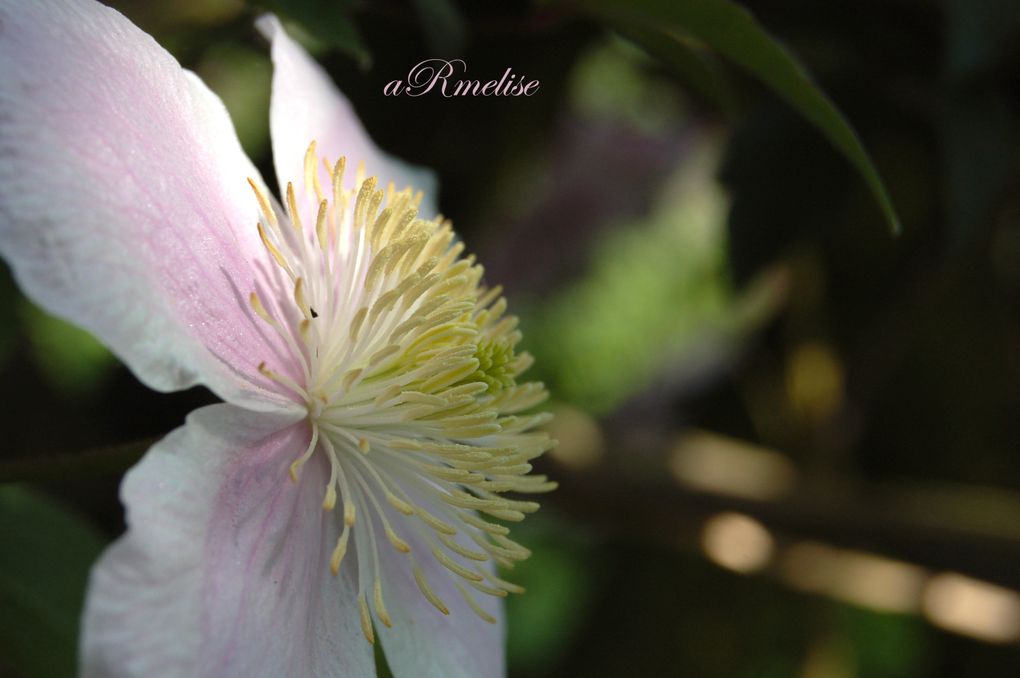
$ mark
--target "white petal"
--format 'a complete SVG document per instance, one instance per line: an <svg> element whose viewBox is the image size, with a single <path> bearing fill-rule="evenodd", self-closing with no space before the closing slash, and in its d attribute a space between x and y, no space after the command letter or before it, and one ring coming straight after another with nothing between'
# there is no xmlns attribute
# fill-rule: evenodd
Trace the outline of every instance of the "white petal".
<svg viewBox="0 0 1020 678"><path fill-rule="evenodd" d="M247 309L247 296L254 287L253 260L265 258L256 233L257 205L245 178L259 176L242 151L222 103L192 74L185 72L165 50L116 11L89 0L0 0L0 229L0 250L24 291L44 308L94 332L148 385L161 391L186 387L203 380L225 399L250 403L251 380L259 360L269 359L273 342L263 336Z"/></svg>
<svg viewBox="0 0 1020 678"><path fill-rule="evenodd" d="M290 181L300 195L304 188L304 157L311 141L316 141L318 155L332 162L345 155L349 164L345 175L347 188L352 186L356 162L365 162L366 176L377 176L381 187L392 181L398 190L410 186L425 193L420 212L429 219L436 214L437 182L434 173L427 169L409 165L380 150L370 138L350 102L336 87L322 68L284 30L275 16L267 15L258 20L259 29L272 41L272 56L274 68L270 114L270 121L275 167L282 192ZM320 179L324 187L329 187L328 178L320 163ZM305 218L315 215L306 213Z"/></svg>
<svg viewBox="0 0 1020 678"><path fill-rule="evenodd" d="M385 557L381 559L384 582L384 601L393 622L392 629L376 624L389 666L396 678L500 678L505 675L505 624L502 599L477 591L462 582L466 589L486 612L498 621L494 624L484 621L470 608L456 588L450 572L431 556L427 544L413 531L401 531L401 537L407 541L431 588L447 606L450 614L444 615L423 596L405 558ZM442 515L443 507L437 503L423 500L418 495L414 503L435 515ZM472 568L475 563L452 554L453 560ZM471 541L457 539L466 547L478 549Z"/></svg>
<svg viewBox="0 0 1020 678"><path fill-rule="evenodd" d="M339 530L334 512L323 512L321 502L328 475L322 455L314 455L305 466L299 485L289 482L287 465L303 451L309 437L307 422L276 414L255 414L222 403L195 411L184 426L156 445L126 477L122 490L129 527L128 533L104 554L92 575L83 624L82 655L84 678L153 677L266 678L375 675L373 655L361 632L354 583L349 573L334 577L328 569L329 555Z"/></svg>

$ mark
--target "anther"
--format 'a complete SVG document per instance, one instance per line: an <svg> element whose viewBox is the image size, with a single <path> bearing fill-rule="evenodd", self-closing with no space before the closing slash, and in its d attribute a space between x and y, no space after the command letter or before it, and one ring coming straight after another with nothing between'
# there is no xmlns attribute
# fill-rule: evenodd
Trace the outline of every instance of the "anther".
<svg viewBox="0 0 1020 678"><path fill-rule="evenodd" d="M374 644L375 640L372 625L371 616L368 605L363 594L358 595L358 601L360 612L360 620L363 633L366 639L370 644Z"/></svg>
<svg viewBox="0 0 1020 678"><path fill-rule="evenodd" d="M373 597L377 615L384 625L388 628L392 628L392 621L386 609L382 596L381 582L377 577L374 587L374 593Z"/></svg>
<svg viewBox="0 0 1020 678"><path fill-rule="evenodd" d="M276 226L278 223L276 217L275 212L270 205L267 199L253 179L249 177L247 180L249 184L254 192L261 211L266 217L268 221L272 226Z"/></svg>

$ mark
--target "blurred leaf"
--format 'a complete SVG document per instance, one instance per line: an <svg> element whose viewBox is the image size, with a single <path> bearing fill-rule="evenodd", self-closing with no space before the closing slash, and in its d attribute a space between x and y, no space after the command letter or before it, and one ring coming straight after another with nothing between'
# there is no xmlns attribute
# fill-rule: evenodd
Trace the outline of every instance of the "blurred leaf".
<svg viewBox="0 0 1020 678"><path fill-rule="evenodd" d="M79 621L89 569L103 547L103 541L87 523L78 516L45 496L19 486L0 487L0 596L0 655L3 666L26 678L61 676L75 675Z"/></svg>
<svg viewBox="0 0 1020 678"><path fill-rule="evenodd" d="M452 0L414 0L414 4L426 34L430 49L438 55L449 57L460 54L464 43L466 28L463 17Z"/></svg>
<svg viewBox="0 0 1020 678"><path fill-rule="evenodd" d="M676 173L667 182L651 215L642 221L615 224L594 244L586 276L544 301L534 313L525 318L528 345L556 396L596 414L609 412L636 393L664 378L679 386L696 381L725 362L739 340L771 313L781 296L783 281L772 276L742 297L732 290L726 264L725 219L726 201L715 180L718 146L707 136L697 145L692 145Z"/></svg>
<svg viewBox="0 0 1020 678"><path fill-rule="evenodd" d="M621 121L644 134L662 136L683 117L683 106L674 86L663 78L654 74L650 68L654 63L644 51L630 42L620 39L613 39L588 50L578 58L570 87L571 106L581 117ZM599 191L605 186L600 183Z"/></svg>
<svg viewBox="0 0 1020 678"><path fill-rule="evenodd" d="M671 69L686 85L729 117L736 115L737 105L736 94L723 67L711 52L695 42L679 40L657 31L634 27L629 27L620 32L623 36L640 46L651 55Z"/></svg>
<svg viewBox="0 0 1020 678"><path fill-rule="evenodd" d="M257 0L256 4L297 24L309 36L326 47L339 49L354 58L362 68L368 68L371 63L371 55L363 41L360 32L350 16L353 3L346 0Z"/></svg>
<svg viewBox="0 0 1020 678"><path fill-rule="evenodd" d="M880 177L867 152L846 120L824 93L812 82L808 74L795 58L760 26L746 9L729 0L687 0L683 2L664 0L581 0L578 4L584 10L607 19L610 25L624 32L636 28L668 35L678 42L684 38L699 40L749 71L773 90L824 134L850 161L865 180L882 209L893 231L898 233L900 229L898 217Z"/></svg>
<svg viewBox="0 0 1020 678"><path fill-rule="evenodd" d="M925 652L926 629L923 622L916 616L882 613L840 604L837 609L843 632L848 636L852 644L857 674L871 678L909 678L928 674L922 662Z"/></svg>
<svg viewBox="0 0 1020 678"><path fill-rule="evenodd" d="M566 651L572 636L585 621L585 613L595 585L592 566L584 545L577 539L564 539L561 527L544 514L531 519L514 530L516 538L533 550L533 555L502 575L526 589L525 593L507 598L508 639L507 655L513 673L532 672L538 667L554 665L557 659Z"/></svg>
<svg viewBox="0 0 1020 678"><path fill-rule="evenodd" d="M56 388L68 393L81 394L90 392L117 361L108 349L89 333L61 319L46 313L26 300L22 309L22 319L32 347L34 360L48 381Z"/></svg>
<svg viewBox="0 0 1020 678"><path fill-rule="evenodd" d="M219 43L205 53L197 70L203 81L221 98L229 113L242 146L249 157L260 158L269 146L269 106L272 71L271 62L264 50L258 51L230 43Z"/></svg>

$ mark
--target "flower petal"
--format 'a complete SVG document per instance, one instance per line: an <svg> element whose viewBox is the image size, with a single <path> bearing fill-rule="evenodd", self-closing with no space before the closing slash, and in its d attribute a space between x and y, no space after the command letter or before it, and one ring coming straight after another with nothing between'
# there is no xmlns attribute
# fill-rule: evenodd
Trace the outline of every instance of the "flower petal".
<svg viewBox="0 0 1020 678"><path fill-rule="evenodd" d="M258 360L267 359L274 342L264 336L249 313L246 300L256 278L252 262L267 258L256 233L257 203L245 178L259 175L241 150L224 105L193 74L183 71L173 57L118 12L89 0L0 1L0 221L0 250L24 291L44 308L94 332L149 386L161 390L183 388L203 380L225 399L249 403Z"/></svg>
<svg viewBox="0 0 1020 678"><path fill-rule="evenodd" d="M484 621L470 608L456 588L452 574L429 554L430 549L418 533L411 531L400 534L407 542L431 589L448 608L450 614L444 615L424 597L405 558L381 558L382 575L384 579L385 603L393 623L392 629L376 624L390 669L396 678L500 678L505 675L505 624L502 599L465 587L483 609L496 620L495 624ZM425 500L416 495L414 504L435 515L443 515L445 507L434 500ZM451 559L470 568L475 564L451 553ZM475 547L471 542L458 539L467 548Z"/></svg>
<svg viewBox="0 0 1020 678"><path fill-rule="evenodd" d="M425 193L420 210L423 216L430 218L436 214L437 181L432 171L405 163L380 150L370 138L350 102L336 87L322 68L286 33L275 16L267 15L259 19L258 27L272 42L272 57L274 68L270 114L270 121L275 168L282 192L290 181L299 195L304 193L304 158L310 142L315 140L318 155L333 163L341 156L345 156L350 164L345 174L346 186L352 188L356 164L362 160L365 164L366 176L378 176L380 186L385 187L391 180L398 190L410 186ZM314 218L314 208L302 209L302 218ZM320 182L328 188L328 176L320 166Z"/></svg>
<svg viewBox="0 0 1020 678"><path fill-rule="evenodd" d="M373 655L361 632L352 574L331 575L327 561L339 530L335 512L323 512L321 504L328 473L322 455L312 455L297 486L288 480L287 467L308 443L308 425L285 415L250 412L221 403L193 412L185 426L168 435L128 474L121 490L130 531L105 553L93 572L84 619L82 650L84 678L133 676L190 677L375 676Z"/></svg>

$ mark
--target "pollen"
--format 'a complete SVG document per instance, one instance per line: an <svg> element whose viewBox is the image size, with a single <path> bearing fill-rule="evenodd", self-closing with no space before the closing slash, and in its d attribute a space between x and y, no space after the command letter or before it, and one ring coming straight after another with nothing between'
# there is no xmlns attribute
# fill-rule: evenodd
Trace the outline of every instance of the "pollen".
<svg viewBox="0 0 1020 678"><path fill-rule="evenodd" d="M256 364L265 386L305 406L311 438L307 448L296 451L288 473L290 482L300 483L307 460L319 453L328 461L329 476L322 488L322 510L337 513L327 565L335 576L350 567L357 583L360 620L367 642L375 642L373 627L396 625L386 608L382 558L399 558L427 601L442 615L469 610L485 622L496 622L483 600L524 591L496 575L496 565L508 568L531 552L511 539L505 522L517 522L539 506L519 496L553 491L557 483L531 472L531 462L555 444L541 428L550 416L535 409L548 397L542 383L520 380L533 358L516 348L522 337L499 287L485 286L482 268L455 238L450 222L442 217L423 219L418 214L423 195L410 188L382 187L358 165L352 181L345 181L347 159L330 162L317 156L314 141L306 153L301 188L286 184L283 207L250 180L261 215L255 228L266 250L264 273L248 299L254 316L280 338L284 350ZM456 607L436 591L461 598Z"/></svg>

